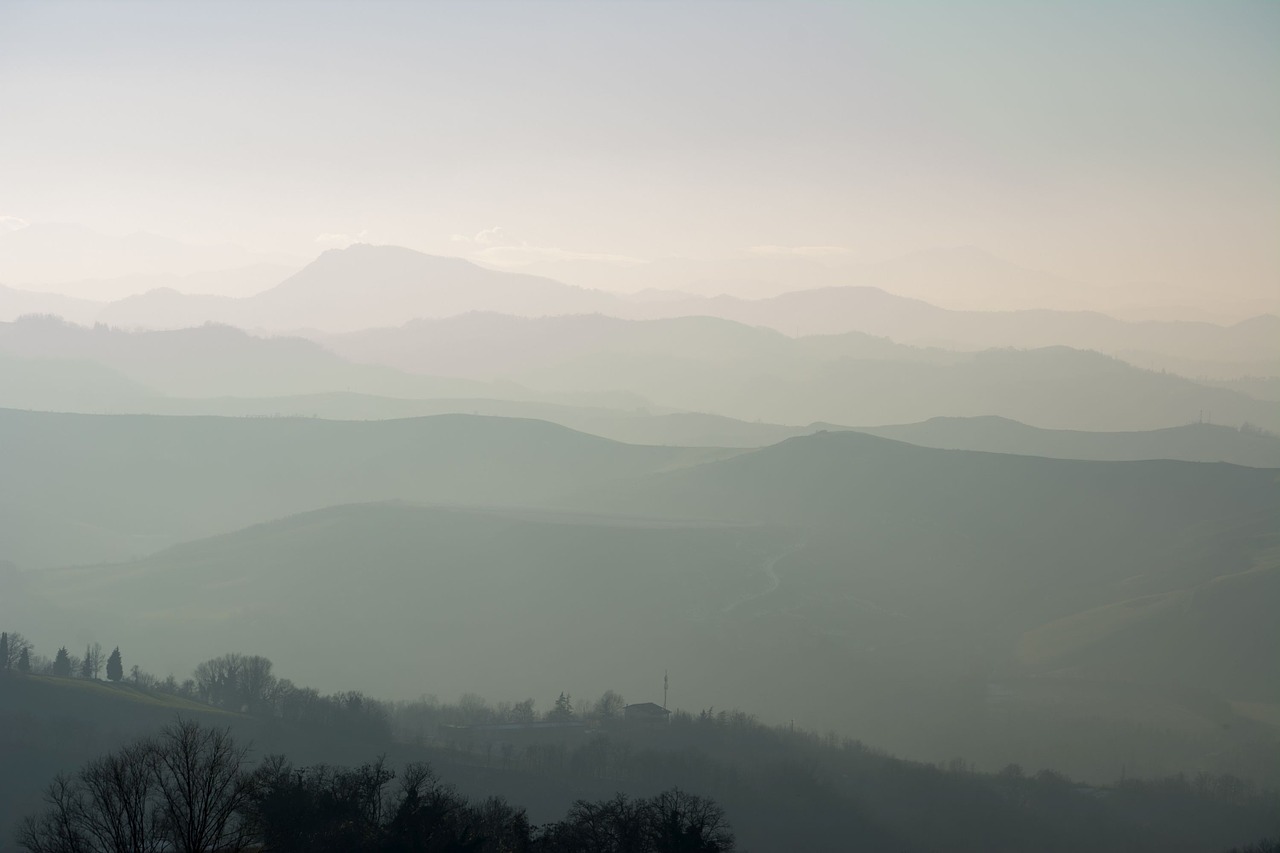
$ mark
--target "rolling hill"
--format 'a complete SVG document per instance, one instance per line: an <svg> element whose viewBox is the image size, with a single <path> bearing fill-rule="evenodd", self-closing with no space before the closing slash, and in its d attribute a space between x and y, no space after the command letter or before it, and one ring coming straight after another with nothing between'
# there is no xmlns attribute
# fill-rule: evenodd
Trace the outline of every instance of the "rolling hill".
<svg viewBox="0 0 1280 853"><path fill-rule="evenodd" d="M20 612L38 615L42 630L77 630L142 649L160 670L230 649L262 651L322 688L354 686L385 695L414 695L420 690L533 695L546 702L561 690L591 695L613 687L635 697L652 690L656 671L669 668L681 707L747 705L771 719L846 732L913 757L936 761L957 753L998 765L1034 760L1089 778L1117 778L1124 762L1143 761L1145 769L1258 768L1254 756L1273 754L1280 733L1263 718L1280 704L1280 683L1269 655L1280 639L1268 614L1280 603L1280 488L1275 470L1176 462L1086 462L923 448L852 432L832 431L709 462L656 456L608 479L593 465L596 482L539 497L559 511L376 504L329 508L178 546L126 563L25 573ZM558 684L535 683L530 673L550 671ZM1126 756L1109 747L1118 736L1133 746ZM182 625L182 639L159 643Z"/></svg>
<svg viewBox="0 0 1280 853"><path fill-rule="evenodd" d="M630 446L575 432L546 422L453 415L407 420L348 422L307 419L73 415L0 410L0 446L22 449L7 461L0 491L1 556L24 568L125 558L181 541L329 505L359 501L405 499L470 504L538 504L580 488L705 460L730 451Z"/></svg>

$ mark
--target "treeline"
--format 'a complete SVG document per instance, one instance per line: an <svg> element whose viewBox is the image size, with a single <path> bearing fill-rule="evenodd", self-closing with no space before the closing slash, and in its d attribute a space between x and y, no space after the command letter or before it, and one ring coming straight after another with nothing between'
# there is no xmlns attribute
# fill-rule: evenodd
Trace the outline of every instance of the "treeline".
<svg viewBox="0 0 1280 853"><path fill-rule="evenodd" d="M397 775L382 758L353 769L323 766L296 768L283 756L269 756L254 770L246 765L247 748L236 745L227 731L180 720L151 739L142 739L87 764L74 776L58 776L45 791L46 811L23 821L17 841L31 853L134 853L167 850L195 853L255 850L330 853L597 853L614 850L641 853L728 853L734 849L734 836L718 804L674 788L650 798L630 799L622 795L601 802L577 801L563 820L535 829L524 811L495 796L472 802L439 779L425 763L410 764Z"/></svg>
<svg viewBox="0 0 1280 853"><path fill-rule="evenodd" d="M119 682L125 677L119 647L115 648L109 655L104 655L101 643L88 644L82 657L70 653L66 646L59 647L52 659L34 653L34 645L20 633L0 632L0 673L11 672L62 677L77 677L97 680L104 671L108 680Z"/></svg>

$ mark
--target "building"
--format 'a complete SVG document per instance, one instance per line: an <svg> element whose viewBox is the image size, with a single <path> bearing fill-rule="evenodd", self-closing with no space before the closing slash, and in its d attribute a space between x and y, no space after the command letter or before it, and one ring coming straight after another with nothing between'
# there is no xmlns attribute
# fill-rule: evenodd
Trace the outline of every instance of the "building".
<svg viewBox="0 0 1280 853"><path fill-rule="evenodd" d="M650 724L665 724L669 721L670 711L656 703L646 702L624 706L624 719L627 723Z"/></svg>

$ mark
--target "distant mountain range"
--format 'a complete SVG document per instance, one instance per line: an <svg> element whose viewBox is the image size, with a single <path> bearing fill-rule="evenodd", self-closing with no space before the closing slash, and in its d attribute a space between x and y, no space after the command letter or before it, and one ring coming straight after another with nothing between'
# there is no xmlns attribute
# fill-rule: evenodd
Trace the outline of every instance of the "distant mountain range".
<svg viewBox="0 0 1280 853"><path fill-rule="evenodd" d="M378 363L416 372L491 380L499 377L542 392L579 393L622 389L661 407L777 423L805 424L817 421L863 424L915 422L938 416L996 415L1047 428L1106 430L1152 429L1202 420L1280 430L1280 405L1224 388L1202 386L1180 377L1144 370L1099 354L1060 347L1031 350L995 349L971 354L909 347L859 333L791 338L774 331L701 316L635 322L597 316L524 319L492 315L466 315L445 320L420 321L400 327L318 338L335 351L359 362Z"/></svg>
<svg viewBox="0 0 1280 853"><path fill-rule="evenodd" d="M302 338L260 338L223 325L138 334L35 318L0 325L0 406L65 411L315 415L374 418L455 411L481 411L479 400L495 415L525 411L492 407L497 400L551 407L527 410L537 416L632 440L671 443L657 432L625 432L637 409L655 415L698 413L738 421L789 426L788 430L727 428L730 445L757 445L795 434L797 428L816 423L868 425L914 423L932 418L996 416L1047 429L1122 431L1158 429L1203 421L1280 432L1280 403L1137 368L1094 353L1061 348L960 353L906 347L863 335L800 338L711 318L629 321L595 316L522 319L493 315L466 316L323 340L347 358ZM602 410L592 413L557 413L556 406ZM316 403L296 399L345 394ZM257 403L212 398L261 398ZM685 431L676 443L697 437ZM765 439L745 438L752 429ZM714 440L718 427L703 434Z"/></svg>
<svg viewBox="0 0 1280 853"><path fill-rule="evenodd" d="M1125 322L1098 313L1039 310L1005 311L952 311L870 286L839 286L797 290L768 298L706 297L677 294L628 296L567 285L551 279L485 269L462 259L431 256L398 247L356 245L326 252L293 276L255 295L238 298L192 295L167 287L107 304L0 288L0 318L12 319L24 313L51 313L81 322L97 321L124 327L174 329L210 321L269 331L349 332L475 312L492 312L525 317L600 314L626 319L660 319L690 316L710 316L773 329L794 336L859 332L907 344L971 350L995 347L1071 346L1123 357L1139 366L1218 378L1280 375L1280 317L1266 315L1227 327L1206 322Z"/></svg>

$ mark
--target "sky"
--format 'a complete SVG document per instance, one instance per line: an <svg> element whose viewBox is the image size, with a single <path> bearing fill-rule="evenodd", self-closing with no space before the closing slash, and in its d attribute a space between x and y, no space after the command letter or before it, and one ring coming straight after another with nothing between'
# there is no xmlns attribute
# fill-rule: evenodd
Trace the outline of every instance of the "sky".
<svg viewBox="0 0 1280 853"><path fill-rule="evenodd" d="M1123 297L1161 288L1199 300L1273 298L1280 292L1280 2L1145 3L410 2L0 2L0 228L12 231L30 223L74 223L117 236L143 231L198 244L231 243L259 253L303 259L353 241L396 244L508 268L547 271L578 265L603 278L666 258L800 258L828 265L880 262L909 253L961 245Z"/></svg>

